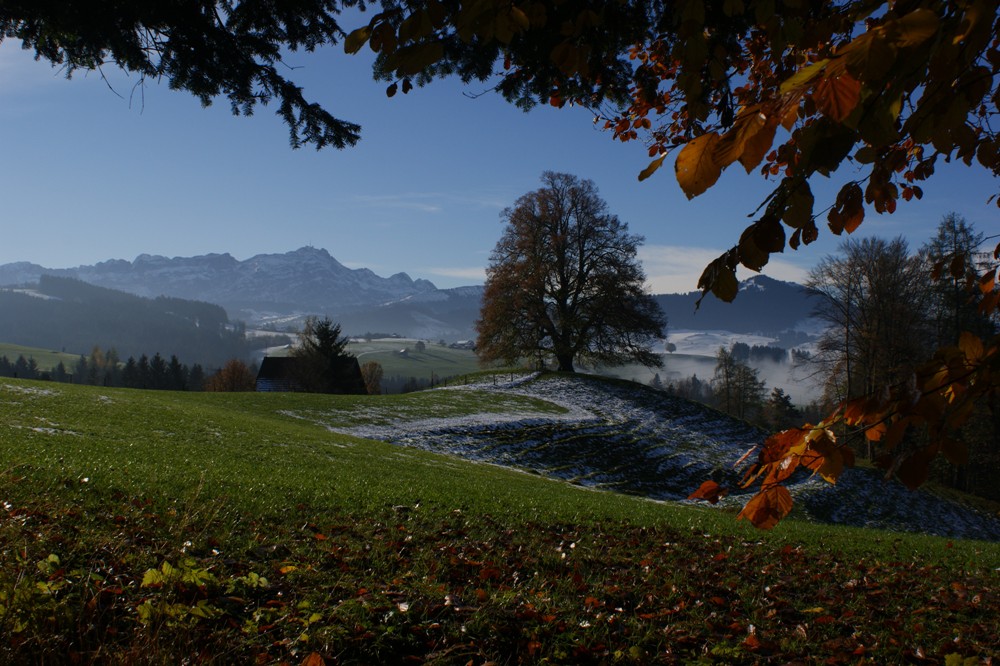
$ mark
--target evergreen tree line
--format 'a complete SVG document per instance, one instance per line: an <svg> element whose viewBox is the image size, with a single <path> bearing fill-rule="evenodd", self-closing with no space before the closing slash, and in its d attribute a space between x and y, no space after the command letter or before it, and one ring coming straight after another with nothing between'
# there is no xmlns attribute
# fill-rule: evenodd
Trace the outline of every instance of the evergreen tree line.
<svg viewBox="0 0 1000 666"><path fill-rule="evenodd" d="M0 290L0 308L5 314L0 320L0 340L10 343L48 349L86 349L96 342L107 348L114 347L124 357L131 355L137 359L150 349L167 349L179 351L187 360L220 368L229 358L247 358L255 348L285 344L292 340L286 334L248 339L242 322L230 321L224 309L218 305L169 297L147 298L85 283L75 279L43 275L35 289L35 295L12 290Z"/></svg>
<svg viewBox="0 0 1000 666"><path fill-rule="evenodd" d="M745 343L735 343L730 348L720 347L716 355L716 365L713 376L709 379L701 379L695 375L664 385L658 374L650 381L650 385L674 395L702 403L772 432L801 425L804 419L817 419L823 407L817 403L806 406L795 406L786 392L780 387L774 387L768 393L766 382L760 378L759 371L747 362L751 360L785 361L788 357L787 351L778 347L760 346L749 346Z"/></svg>
<svg viewBox="0 0 1000 666"><path fill-rule="evenodd" d="M176 355L166 358L158 352L151 357L143 353L138 359L130 355L123 363L114 347L106 351L96 345L89 356L81 355L69 368L62 360L52 369L41 369L34 358L21 355L13 362L6 356L0 356L0 376L16 378L100 386L160 390L192 391L213 390L217 383L216 379L222 371L212 368L207 371L199 362L189 365L180 361ZM239 390L252 390L252 379L257 373L256 364L247 365L240 361L235 361L241 365L244 375L250 377L249 386Z"/></svg>

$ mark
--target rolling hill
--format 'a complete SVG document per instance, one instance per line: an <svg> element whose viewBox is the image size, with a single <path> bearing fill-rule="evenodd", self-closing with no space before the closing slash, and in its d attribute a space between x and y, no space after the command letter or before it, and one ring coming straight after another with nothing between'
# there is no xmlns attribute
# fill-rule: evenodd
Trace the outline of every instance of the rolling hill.
<svg viewBox="0 0 1000 666"><path fill-rule="evenodd" d="M795 483L799 501L791 519L766 534L734 522L734 512L636 496L707 472L725 474L733 451L756 437L745 425L638 387L579 377L506 378L404 396L330 396L295 394L202 394L97 388L0 379L0 543L0 663L178 663L192 659L223 663L515 663L590 664L953 662L988 659L995 651L1000 604L994 585L1000 554L996 543L816 523L872 516L880 503L895 530L907 513L923 516L925 527L949 526L988 538L997 520L917 492L906 507L882 485L835 495L826 513L806 508L809 481ZM616 474L635 459L647 468L640 486L623 486ZM379 442L379 427L405 434L396 445ZM479 451L496 465L469 462ZM568 461L554 466L549 448Z"/></svg>

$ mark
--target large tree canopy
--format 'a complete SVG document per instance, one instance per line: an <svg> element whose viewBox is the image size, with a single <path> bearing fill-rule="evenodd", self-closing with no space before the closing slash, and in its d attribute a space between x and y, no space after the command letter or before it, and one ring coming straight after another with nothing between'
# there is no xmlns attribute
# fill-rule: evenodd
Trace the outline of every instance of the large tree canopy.
<svg viewBox="0 0 1000 666"><path fill-rule="evenodd" d="M105 66L116 66L139 75L139 86L146 80L165 79L171 88L189 91L207 106L217 97L226 96L234 114L252 115L257 105L277 101L277 113L289 127L292 147L310 143L318 148L330 145L341 148L358 142L360 126L336 118L318 104L308 101L302 90L282 73L282 53L299 49L312 50L323 44L337 44L344 34L336 20L340 7L362 4L355 0L184 0L176 2L123 2L112 0L7 0L0 4L0 39L15 38L39 57L64 68L68 77L78 70L99 70Z"/></svg>
<svg viewBox="0 0 1000 666"><path fill-rule="evenodd" d="M657 303L644 291L645 276L635 257L642 238L628 233L627 225L609 213L593 182L565 174L547 172L541 177L545 187L520 197L515 205L502 213L507 225L490 258L478 332L477 352L484 362L502 360L509 363L525 358L555 358L561 371L573 371L577 358L612 365L633 361L657 367L663 364L660 356L649 349L652 342L662 337L666 323Z"/></svg>

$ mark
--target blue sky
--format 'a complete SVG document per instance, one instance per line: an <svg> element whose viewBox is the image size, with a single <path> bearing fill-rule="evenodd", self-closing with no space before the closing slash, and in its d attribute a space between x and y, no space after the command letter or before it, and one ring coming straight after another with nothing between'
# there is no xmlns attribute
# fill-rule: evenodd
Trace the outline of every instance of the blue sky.
<svg viewBox="0 0 1000 666"><path fill-rule="evenodd" d="M448 81L386 99L383 83L371 80L368 56L346 57L338 47L287 58L308 97L325 105L335 116L363 124L361 143L346 150L289 149L287 129L269 107L260 108L252 118L232 117L225 99L204 110L191 95L152 82L136 90L136 79L109 68L107 83L97 73L78 73L69 81L46 62L37 62L12 39L0 44L0 188L3 222L0 262L29 261L56 268L134 257L142 253L181 256L227 252L242 260L259 253L282 253L306 245L325 248L346 266L367 267L384 276L401 271L444 287L482 283L489 254L501 232L500 211L537 186L543 170L568 172L594 181L611 210L647 239L640 254L653 292L692 291L703 266L735 241L772 184L731 167L716 186L691 202L683 196L668 167L641 184L636 177L649 161L640 142L621 144L594 127L586 110L539 108L526 114L492 94L470 98L484 88ZM945 213L955 210L989 235L998 209L985 201L997 188L984 169L959 166L942 167L919 204L902 204L894 216L869 215L858 234L905 235L915 248L925 240ZM834 252L840 240L823 229L819 240L806 249L774 256L764 274L799 281L821 256ZM828 205L835 190L816 182L818 207Z"/></svg>

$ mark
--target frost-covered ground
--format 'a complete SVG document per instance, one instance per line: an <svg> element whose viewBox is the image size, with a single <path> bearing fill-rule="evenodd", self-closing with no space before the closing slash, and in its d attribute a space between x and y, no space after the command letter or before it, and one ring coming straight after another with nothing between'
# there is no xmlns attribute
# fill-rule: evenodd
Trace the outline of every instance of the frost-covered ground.
<svg viewBox="0 0 1000 666"><path fill-rule="evenodd" d="M537 380L527 377L500 386L491 383L436 390L476 390L520 394L544 399L567 408L566 414L511 413L423 419L336 429L349 434L539 473L585 486L644 496L658 500L682 501L703 481L710 478L735 489L740 475L732 466L747 450L764 439L764 432L706 407L639 386L615 385L582 377L551 377ZM954 537L1000 540L1000 519L921 491L912 492L895 482L884 482L875 470L847 469L835 486L804 475L791 486L798 514L826 522L930 533ZM737 492L719 506L740 505L749 495Z"/></svg>

